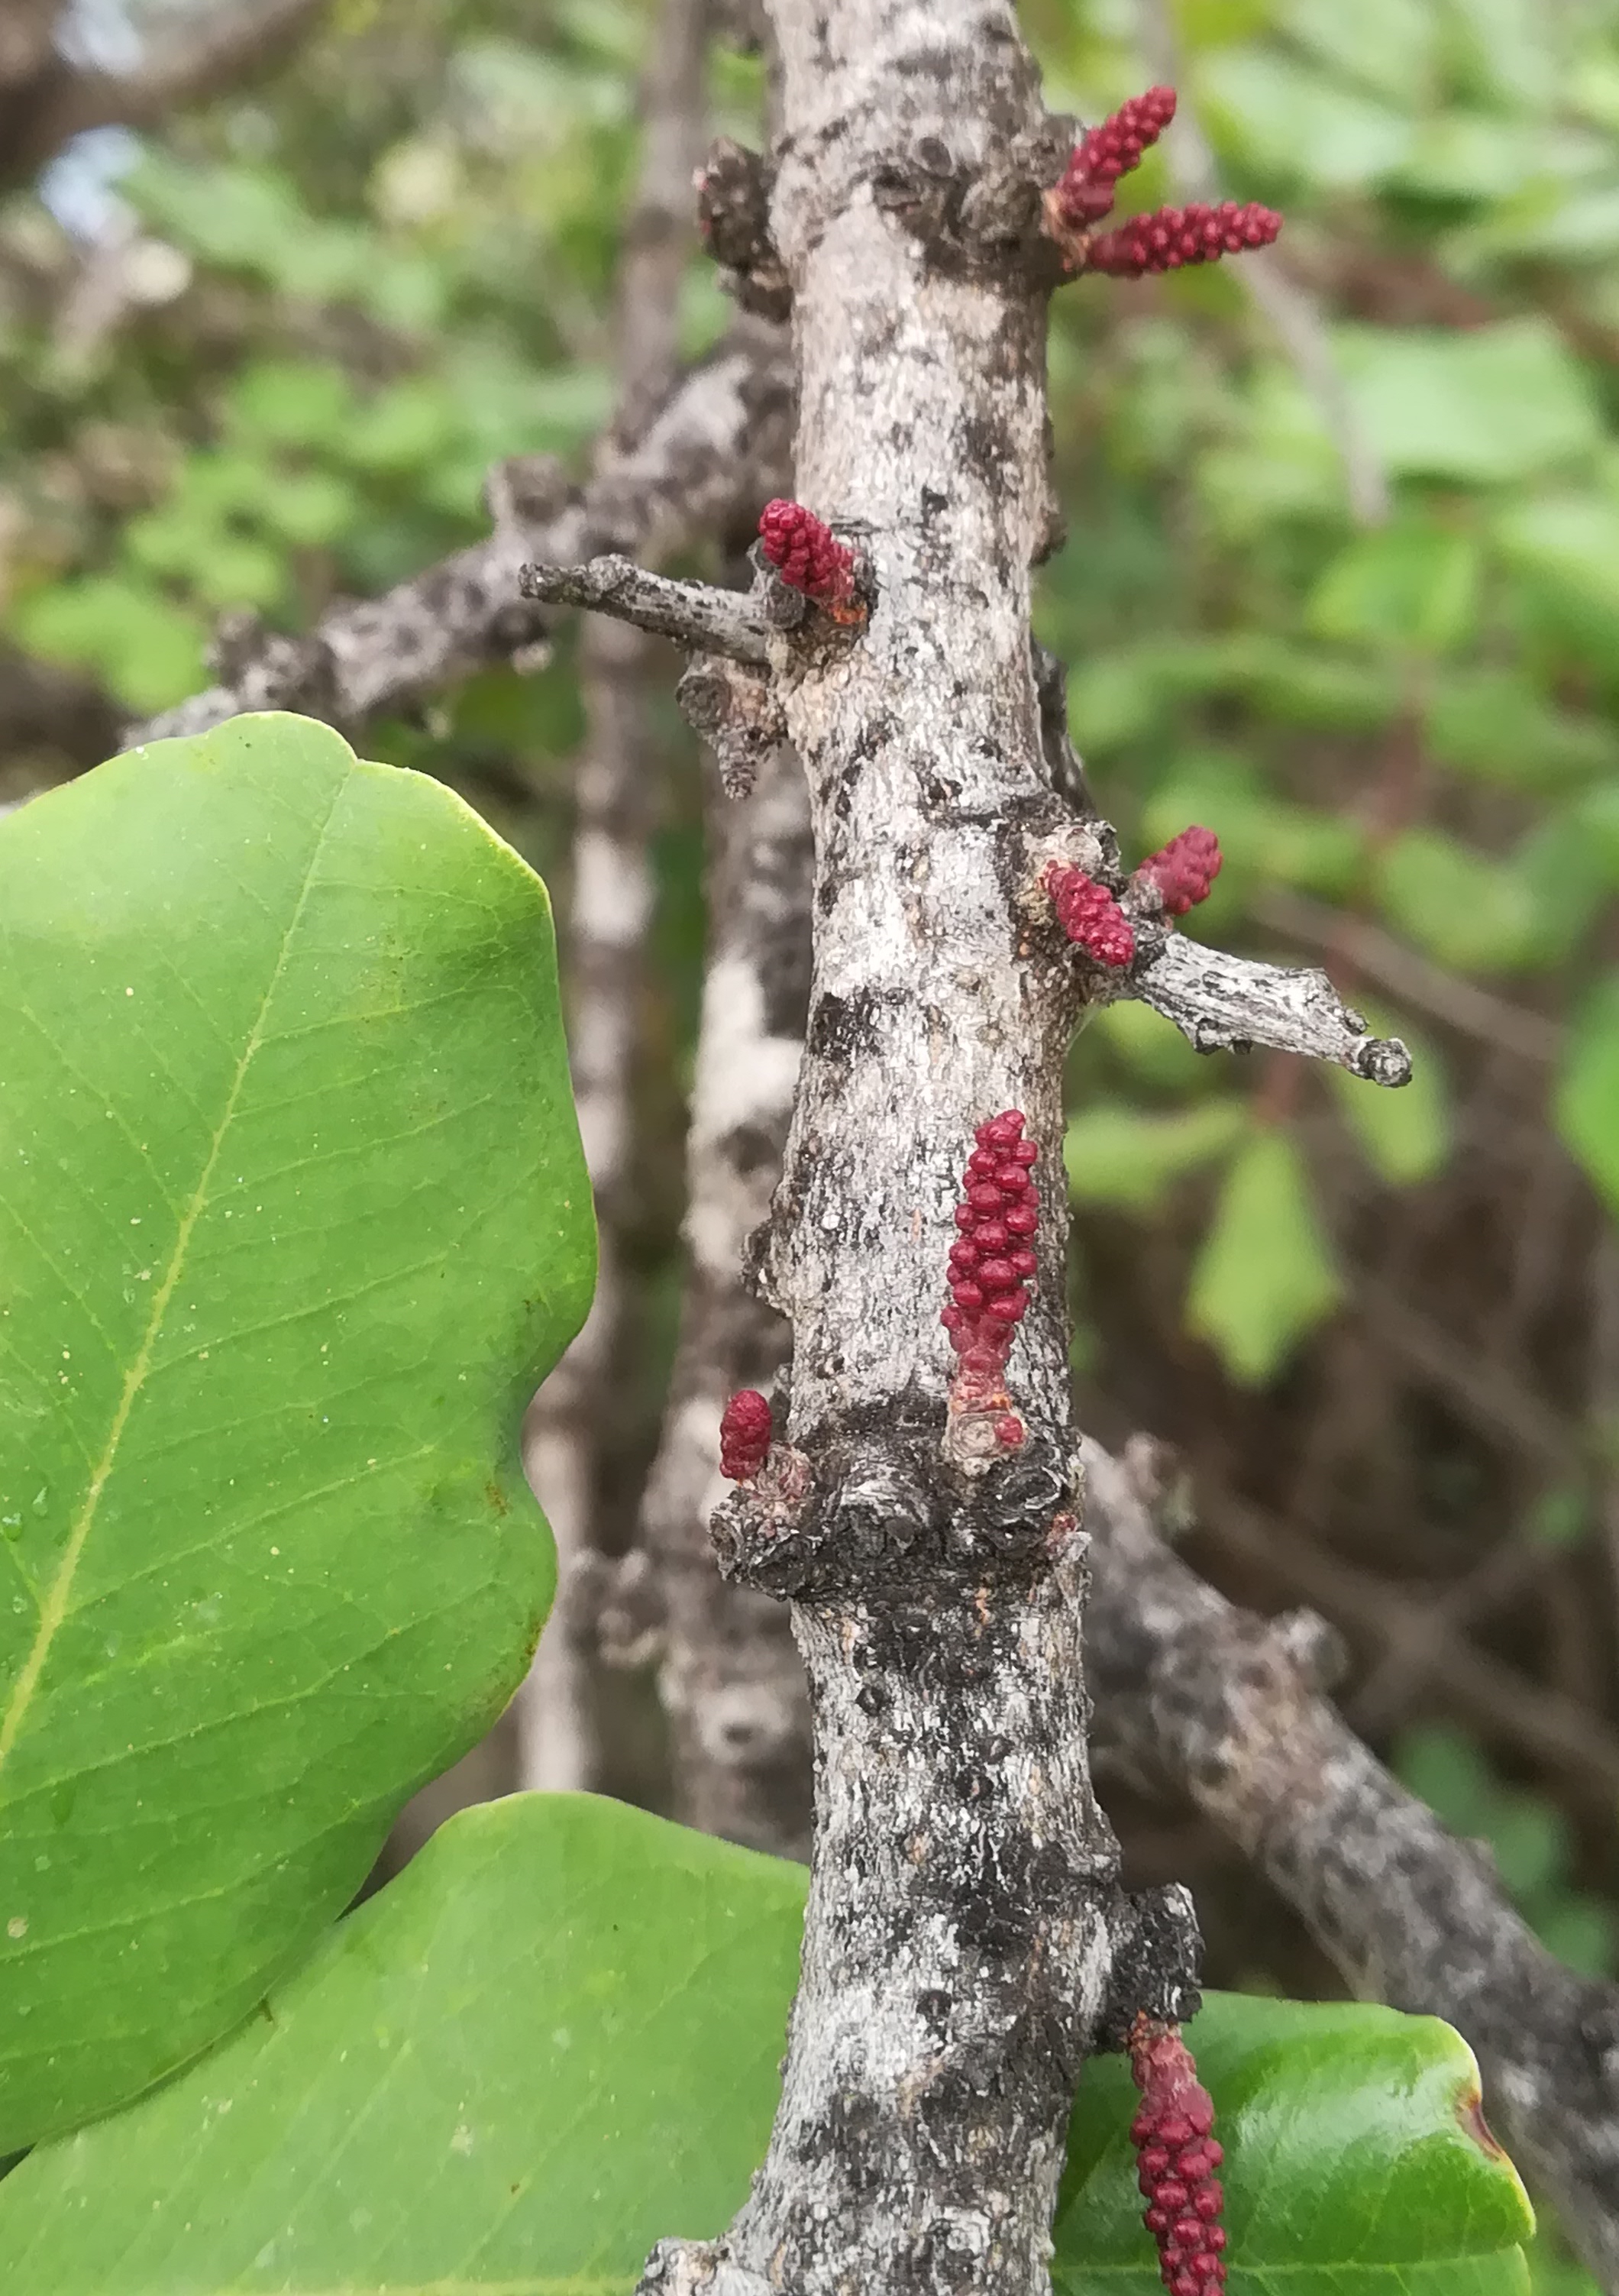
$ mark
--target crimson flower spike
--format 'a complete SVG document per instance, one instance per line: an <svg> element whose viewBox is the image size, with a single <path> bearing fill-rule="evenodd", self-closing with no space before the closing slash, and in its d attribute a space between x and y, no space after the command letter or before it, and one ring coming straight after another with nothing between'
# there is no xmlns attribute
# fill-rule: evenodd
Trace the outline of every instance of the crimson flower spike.
<svg viewBox="0 0 1619 2296"><path fill-rule="evenodd" d="M1174 115L1176 91L1160 85L1127 102L1096 127L1084 133L1052 195L1061 221L1080 230L1097 223L1111 210L1117 180L1138 167L1146 149L1156 142Z"/></svg>
<svg viewBox="0 0 1619 2296"><path fill-rule="evenodd" d="M1143 2099L1129 2132L1138 2154L1138 2184L1148 2204L1142 2219L1158 2247L1161 2277L1169 2296L1222 2296L1226 2278L1222 2186L1214 2172L1223 2161L1222 2147L1213 2138L1214 2105L1177 2026L1141 2015L1135 2020L1127 2042L1132 2076Z"/></svg>
<svg viewBox="0 0 1619 2296"><path fill-rule="evenodd" d="M1217 260L1222 256L1270 245L1279 237L1282 218L1272 210L1255 201L1243 205L1228 200L1213 206L1195 202L1183 208L1167 207L1133 218L1119 228L1092 240L1084 259L1087 267L1114 275L1137 277Z"/></svg>

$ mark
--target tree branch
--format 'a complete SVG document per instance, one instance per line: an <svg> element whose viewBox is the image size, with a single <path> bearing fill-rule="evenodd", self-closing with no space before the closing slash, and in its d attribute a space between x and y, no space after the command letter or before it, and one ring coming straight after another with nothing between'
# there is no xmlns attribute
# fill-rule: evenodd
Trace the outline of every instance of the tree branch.
<svg viewBox="0 0 1619 2296"><path fill-rule="evenodd" d="M582 489L573 488L551 457L524 458L497 467L489 488L495 532L373 601L339 605L305 636L265 638L226 671L224 682L152 719L130 738L147 741L204 730L244 709L294 709L348 729L438 692L491 663L519 656L544 635L544 619L518 595L519 570L527 560L582 560L600 552L635 548L655 557L691 531L721 532L757 513L760 471L779 469L785 461L792 405L790 366L780 331L743 316L712 356L681 376L639 440Z"/></svg>
<svg viewBox="0 0 1619 2296"><path fill-rule="evenodd" d="M1248 1051L1257 1045L1331 1062L1367 1081L1391 1087L1404 1085L1411 1076L1410 1056L1400 1040L1370 1037L1360 1014L1344 1006L1326 973L1319 970L1289 970L1206 947L1177 932L1169 933L1160 952L1132 975L1124 993L1139 998L1175 1023L1198 1052Z"/></svg>
<svg viewBox="0 0 1619 2296"><path fill-rule="evenodd" d="M519 586L523 595L540 603L593 609L696 652L707 652L762 668L768 660L768 625L760 608L745 594L699 584L672 580L648 571L626 557L608 554L575 566L530 562L519 569Z"/></svg>
<svg viewBox="0 0 1619 2296"><path fill-rule="evenodd" d="M1454 1839L1379 1766L1322 1695L1335 1671L1332 1632L1308 1611L1267 1623L1230 1604L1169 1552L1150 1521L1150 1476L1085 1444L1092 1580L1087 1653L1095 1683L1097 1741L1146 1784L1172 1784L1245 1852L1298 1912L1358 1994L1454 2022L1480 2058L1489 2111L1513 2155L1549 2195L1566 2230L1605 2288L1619 2286L1619 1988L1558 1964L1513 1910L1485 1851Z"/></svg>

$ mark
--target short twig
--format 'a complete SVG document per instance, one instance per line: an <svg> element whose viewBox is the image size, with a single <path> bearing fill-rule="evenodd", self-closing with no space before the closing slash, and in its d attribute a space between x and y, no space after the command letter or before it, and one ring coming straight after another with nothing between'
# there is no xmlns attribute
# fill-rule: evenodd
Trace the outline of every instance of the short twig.
<svg viewBox="0 0 1619 2296"><path fill-rule="evenodd" d="M604 612L694 651L722 654L737 660L762 666L768 660L767 626L761 611L747 594L675 580L646 571L626 557L609 554L576 565L526 564L519 570L519 586L523 595L538 603L564 604Z"/></svg>

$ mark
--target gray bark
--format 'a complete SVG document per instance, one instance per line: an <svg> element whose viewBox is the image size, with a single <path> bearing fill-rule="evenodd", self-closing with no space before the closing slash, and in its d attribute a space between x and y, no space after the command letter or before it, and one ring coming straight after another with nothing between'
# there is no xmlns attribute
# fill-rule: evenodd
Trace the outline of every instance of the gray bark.
<svg viewBox="0 0 1619 2296"><path fill-rule="evenodd" d="M748 2203L717 2245L663 2244L649 2281L726 2290L1043 2291L1064 2133L1081 2055L1100 2014L1122 1912L1112 1838L1089 1788L1078 1626L1083 1541L1075 1519L1061 1271L1060 1065L1078 995L1059 949L1018 956L1025 834L1061 819L1042 742L1028 629L1028 570L1047 539L1042 295L1012 264L937 258L871 187L943 151L967 183L1044 129L1034 76L1006 6L839 0L825 10L775 9L785 105L773 233L792 285L802 399L797 490L823 517L863 530L881 594L858 641L772 636L774 682L808 780L815 841L814 977L805 1059L763 1277L794 1335L789 1428L808 1488L796 1512L740 1494L715 1520L730 1574L790 1598L810 1687L816 1752L815 1842L802 1969L775 2130ZM939 1323L957 1178L980 1121L1016 1105L1046 1152L1041 1295L1011 1360L1027 1446L976 1478L943 1456L951 1358Z"/></svg>

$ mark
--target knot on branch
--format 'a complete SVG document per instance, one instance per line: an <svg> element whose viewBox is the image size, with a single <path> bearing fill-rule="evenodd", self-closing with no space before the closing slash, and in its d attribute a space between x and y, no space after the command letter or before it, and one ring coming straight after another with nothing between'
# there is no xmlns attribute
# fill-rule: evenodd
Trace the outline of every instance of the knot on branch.
<svg viewBox="0 0 1619 2296"><path fill-rule="evenodd" d="M1124 1896L1113 1924L1113 1954L1107 1990L1092 2045L1100 2053L1124 2054L1139 2015L1173 2024L1189 2021L1202 2005L1198 1989L1203 1943L1190 1892L1182 1884L1175 1884Z"/></svg>
<svg viewBox="0 0 1619 2296"><path fill-rule="evenodd" d="M1027 1428L1017 1450L999 1449L966 1468L970 1485L964 1489L961 1463L940 1450L936 1402L909 1394L881 1406L870 1403L804 1437L805 1450L773 1443L764 1467L713 1510L708 1529L722 1576L782 1599L904 1600L922 1571L958 1587L1027 1582L1043 1572L1071 1570L1084 1547L1078 1524L1080 1479L1077 1463L1056 1443Z"/></svg>
<svg viewBox="0 0 1619 2296"><path fill-rule="evenodd" d="M706 249L724 274L722 284L743 309L773 322L784 323L791 309L791 284L772 235L770 216L775 171L763 157L732 139L718 138L695 175L698 226Z"/></svg>
<svg viewBox="0 0 1619 2296"><path fill-rule="evenodd" d="M786 738L785 717L768 680L720 657L707 654L694 659L675 686L675 701L685 720L715 754L724 794L736 800L750 796L767 755Z"/></svg>
<svg viewBox="0 0 1619 2296"><path fill-rule="evenodd" d="M1051 118L1037 132L1015 138L982 167L962 161L937 135L923 135L912 145L887 153L870 176L873 205L894 219L921 247L931 267L949 275L1034 271L1051 279L1052 250L1044 230L1042 187L1060 163L1072 123Z"/></svg>

